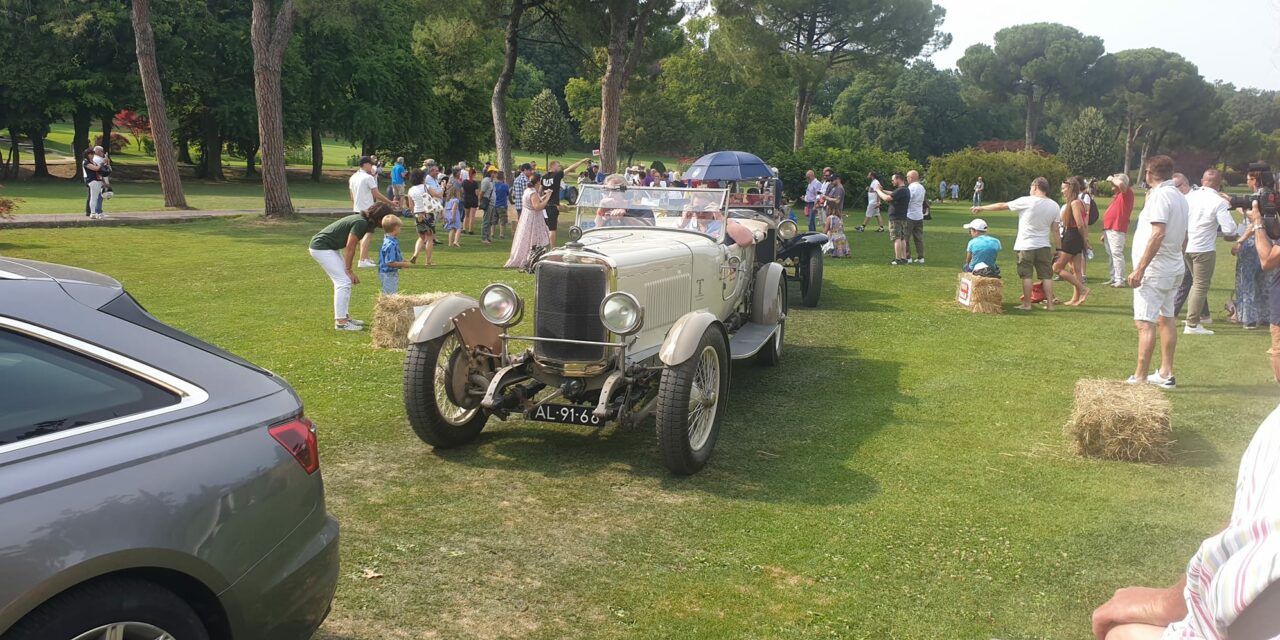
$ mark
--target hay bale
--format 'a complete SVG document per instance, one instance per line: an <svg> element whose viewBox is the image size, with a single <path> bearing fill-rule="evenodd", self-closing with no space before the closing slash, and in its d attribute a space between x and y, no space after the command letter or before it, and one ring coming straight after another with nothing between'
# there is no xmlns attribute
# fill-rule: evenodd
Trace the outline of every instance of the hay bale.
<svg viewBox="0 0 1280 640"><path fill-rule="evenodd" d="M1074 450L1078 455L1125 461L1161 463L1171 459L1171 405L1165 395L1156 387L1145 384L1130 384L1120 381L1091 379L1077 381L1072 414L1063 431L1072 439Z"/></svg>
<svg viewBox="0 0 1280 640"><path fill-rule="evenodd" d="M1003 310L1003 283L1000 278L996 278L976 276L971 273L960 273L957 291L957 302L967 307L974 313L1000 314Z"/></svg>
<svg viewBox="0 0 1280 640"><path fill-rule="evenodd" d="M387 349L406 349L408 345L407 335L415 319L414 308L431 304L451 294L445 291L421 294L405 294L379 295L376 302L371 330L373 347Z"/></svg>

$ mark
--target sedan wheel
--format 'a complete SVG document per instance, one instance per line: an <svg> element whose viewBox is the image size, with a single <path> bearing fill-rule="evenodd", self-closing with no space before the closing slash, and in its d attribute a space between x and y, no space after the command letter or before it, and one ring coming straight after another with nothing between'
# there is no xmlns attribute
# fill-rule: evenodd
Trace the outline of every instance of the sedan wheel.
<svg viewBox="0 0 1280 640"><path fill-rule="evenodd" d="M665 464L673 473L684 475L695 473L702 468L710 457L716 443L729 381L727 349L725 338L717 326L706 328L694 356L682 363L664 369L659 387L656 426L658 444Z"/></svg>

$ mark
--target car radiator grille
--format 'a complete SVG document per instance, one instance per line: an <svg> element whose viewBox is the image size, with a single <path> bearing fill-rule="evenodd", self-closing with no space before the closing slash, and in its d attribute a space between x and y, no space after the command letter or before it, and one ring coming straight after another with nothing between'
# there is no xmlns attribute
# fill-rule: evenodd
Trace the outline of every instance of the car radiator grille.
<svg viewBox="0 0 1280 640"><path fill-rule="evenodd" d="M534 329L536 337L603 342L607 339L607 333L599 317L600 304L607 291L607 268L600 265L577 265L552 262L542 262L537 266ZM534 354L541 358L559 361L596 362L605 358L605 347L551 342L536 342Z"/></svg>

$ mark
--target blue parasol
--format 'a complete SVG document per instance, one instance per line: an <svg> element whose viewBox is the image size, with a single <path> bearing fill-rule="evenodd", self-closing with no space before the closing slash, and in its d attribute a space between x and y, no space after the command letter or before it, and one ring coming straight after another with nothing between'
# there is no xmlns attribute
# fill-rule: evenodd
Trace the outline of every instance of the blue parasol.
<svg viewBox="0 0 1280 640"><path fill-rule="evenodd" d="M684 179L705 181L712 180L745 180L763 177L772 177L772 171L761 159L751 153L736 151L722 151L704 155L693 163L683 174Z"/></svg>

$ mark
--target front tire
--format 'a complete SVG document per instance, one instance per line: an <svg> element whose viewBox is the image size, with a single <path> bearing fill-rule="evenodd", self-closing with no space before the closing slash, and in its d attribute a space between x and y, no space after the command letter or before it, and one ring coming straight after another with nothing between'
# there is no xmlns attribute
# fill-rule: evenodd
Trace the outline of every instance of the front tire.
<svg viewBox="0 0 1280 640"><path fill-rule="evenodd" d="M802 302L807 307L816 307L820 298L823 274L823 255L820 247L815 246L810 249L804 259L798 274L801 285Z"/></svg>
<svg viewBox="0 0 1280 640"><path fill-rule="evenodd" d="M453 373L452 368L466 359L455 357L463 347L457 336L457 331L438 338L410 345L406 356L404 374L404 401L411 428L420 439L436 448L449 448L472 442L486 425L488 415L480 407L463 408L450 401L447 385Z"/></svg>
<svg viewBox="0 0 1280 640"><path fill-rule="evenodd" d="M757 355L757 362L765 366L775 366L780 362L783 352L785 336L785 319L789 306L787 298L787 279L782 277L779 284L778 303L781 307L779 317L782 318L774 335L769 344L765 345Z"/></svg>
<svg viewBox="0 0 1280 640"><path fill-rule="evenodd" d="M728 391L729 373L728 351L724 336L715 325L706 329L693 356L684 363L664 368L659 386L656 430L658 445L665 466L675 474L690 475L702 469L710 457L716 443L725 404L723 400Z"/></svg>
<svg viewBox="0 0 1280 640"><path fill-rule="evenodd" d="M71 589L46 602L25 617L3 637L7 640L101 640L106 638L124 640L208 640L209 636L200 618L191 606L174 593L148 581L132 578L112 578L89 583Z"/></svg>

